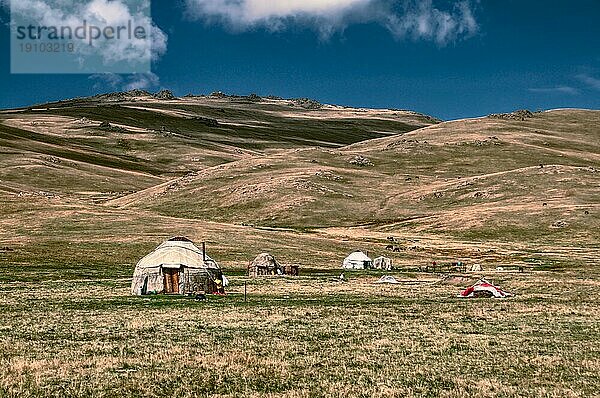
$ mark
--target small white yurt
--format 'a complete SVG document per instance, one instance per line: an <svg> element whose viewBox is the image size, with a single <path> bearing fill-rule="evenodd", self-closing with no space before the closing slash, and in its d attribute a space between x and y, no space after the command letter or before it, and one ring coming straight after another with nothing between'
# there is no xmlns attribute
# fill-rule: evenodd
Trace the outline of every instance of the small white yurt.
<svg viewBox="0 0 600 398"><path fill-rule="evenodd" d="M202 250L195 246L189 239L182 237L175 237L161 244L153 251L140 260L136 266L132 280L131 291L133 295L158 294L193 294L202 293L211 294L224 292L225 279L219 265Z"/></svg>
<svg viewBox="0 0 600 398"><path fill-rule="evenodd" d="M372 259L367 256L366 254L361 251L355 251L345 258L343 262L343 269L350 269L348 270L356 269L360 270L361 269L367 269L372 268L373 263Z"/></svg>

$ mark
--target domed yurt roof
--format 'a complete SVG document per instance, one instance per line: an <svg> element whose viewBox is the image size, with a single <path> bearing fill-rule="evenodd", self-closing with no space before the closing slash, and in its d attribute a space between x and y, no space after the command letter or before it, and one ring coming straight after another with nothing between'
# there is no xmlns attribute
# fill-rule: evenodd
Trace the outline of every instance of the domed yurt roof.
<svg viewBox="0 0 600 398"><path fill-rule="evenodd" d="M254 259L252 265L255 266L271 267L275 268L279 267L279 265L274 256L269 253L261 253Z"/></svg>
<svg viewBox="0 0 600 398"><path fill-rule="evenodd" d="M347 261L358 261L362 262L363 261L372 261L366 254L361 251L356 251L352 253L347 257L346 258Z"/></svg>
<svg viewBox="0 0 600 398"><path fill-rule="evenodd" d="M152 252L139 261L136 268L154 268L158 267L169 268L179 268L182 266L192 268L206 268L219 269L219 265L211 258L200 249L193 244L192 241L184 237L174 237L161 244Z"/></svg>
<svg viewBox="0 0 600 398"><path fill-rule="evenodd" d="M372 260L366 254L361 251L355 251L348 256L343 262L342 267L345 269L361 269L370 268L372 265Z"/></svg>

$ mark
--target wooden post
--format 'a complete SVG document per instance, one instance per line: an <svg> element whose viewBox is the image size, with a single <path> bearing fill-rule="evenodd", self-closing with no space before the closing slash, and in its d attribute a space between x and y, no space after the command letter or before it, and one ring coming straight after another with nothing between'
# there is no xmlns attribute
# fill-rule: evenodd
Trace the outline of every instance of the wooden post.
<svg viewBox="0 0 600 398"><path fill-rule="evenodd" d="M244 302L247 302L247 281L245 281L244 286Z"/></svg>
<svg viewBox="0 0 600 398"><path fill-rule="evenodd" d="M206 243L204 242L202 242L203 259L204 262L206 262Z"/></svg>

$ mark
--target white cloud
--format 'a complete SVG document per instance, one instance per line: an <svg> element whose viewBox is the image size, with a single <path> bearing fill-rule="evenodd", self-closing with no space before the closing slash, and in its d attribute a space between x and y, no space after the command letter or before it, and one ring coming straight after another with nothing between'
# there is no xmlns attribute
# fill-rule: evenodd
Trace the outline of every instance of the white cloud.
<svg viewBox="0 0 600 398"><path fill-rule="evenodd" d="M439 8L430 0L278 0L186 0L188 12L192 18L211 23L220 23L235 31L243 31L259 27L274 31L283 30L295 25L308 26L318 31L322 37L328 37L354 24L375 23L387 28L393 36L399 39L405 38L434 41L442 45L455 40L475 34L479 28L470 1L455 1L450 7L443 10Z"/></svg>
<svg viewBox="0 0 600 398"><path fill-rule="evenodd" d="M538 88L530 88L529 90L530 92L546 94L564 94L575 95L579 94L579 90L575 88L568 86L556 86L558 87Z"/></svg>
<svg viewBox="0 0 600 398"><path fill-rule="evenodd" d="M594 77L588 74L584 73L576 76L578 80L579 80L585 84L590 88L597 90L600 90L600 79Z"/></svg>
<svg viewBox="0 0 600 398"><path fill-rule="evenodd" d="M70 27L74 29L82 25L84 20L89 26L94 25L102 29L107 26L127 26L130 20L133 26L143 26L150 35L150 40L130 40L126 38L108 40L101 38L95 41L93 47L88 45L89 39L81 40L80 45L77 47L83 57L91 54L100 55L105 64L110 64L116 62L140 62L159 59L166 51L168 38L166 34L155 25L144 9L131 6L126 0L89 0L76 2L63 0L13 0L11 4L11 13L18 18L22 18L27 21L34 21L40 26Z"/></svg>
<svg viewBox="0 0 600 398"><path fill-rule="evenodd" d="M128 91L136 89L145 90L150 90L159 87L160 83L159 76L153 73L123 75L107 73L108 74L99 74L91 75L89 79L97 81L94 85L94 90L119 90Z"/></svg>
<svg viewBox="0 0 600 398"><path fill-rule="evenodd" d="M138 74L130 75L128 80L122 88L126 91L137 89L144 90L148 90L152 88L157 87L160 83L159 77L153 73L148 73L144 74Z"/></svg>

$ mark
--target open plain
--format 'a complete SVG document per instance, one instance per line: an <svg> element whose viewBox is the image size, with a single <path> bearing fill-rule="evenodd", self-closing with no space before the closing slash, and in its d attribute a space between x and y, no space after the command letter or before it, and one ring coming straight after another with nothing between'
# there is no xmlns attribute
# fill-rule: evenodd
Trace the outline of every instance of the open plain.
<svg viewBox="0 0 600 398"><path fill-rule="evenodd" d="M140 91L77 99L0 112L0 397L118 396L297 397L445 397L596 397L600 388L600 276L597 263L600 252L600 111L570 110L526 112L446 122L410 111L343 108L309 101L218 95L163 99ZM130 297L130 281L136 262L167 238L180 235L206 244L231 281L226 297L209 296L207 301L172 296ZM246 278L247 263L261 252L272 252L281 263L300 266L300 278ZM347 282L339 281L342 259L355 248L393 258L395 270L346 272ZM456 298L459 292L483 276L516 295L504 300ZM482 264L482 272L422 272L432 262ZM401 284L381 286L373 283L384 274L394 275Z"/></svg>

